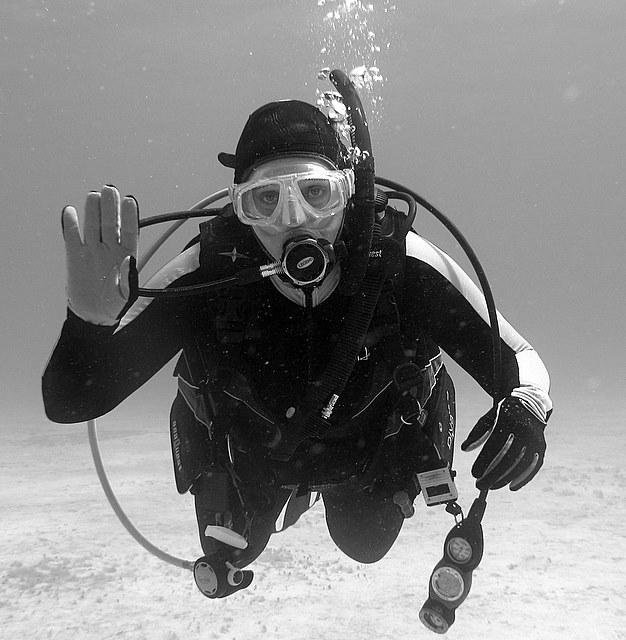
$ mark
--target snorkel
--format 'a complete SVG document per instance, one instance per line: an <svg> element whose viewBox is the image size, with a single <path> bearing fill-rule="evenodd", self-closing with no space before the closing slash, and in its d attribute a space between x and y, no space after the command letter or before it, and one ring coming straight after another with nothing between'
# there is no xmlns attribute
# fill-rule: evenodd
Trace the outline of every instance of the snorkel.
<svg viewBox="0 0 626 640"><path fill-rule="evenodd" d="M350 150L353 162L355 178L355 192L352 204L346 214L346 221L348 260L342 267L341 291L347 295L355 295L359 290L367 269L372 242L375 217L375 168L369 129L361 101L354 85L343 71L336 69L331 72L329 77L342 98L346 111L352 148Z"/></svg>

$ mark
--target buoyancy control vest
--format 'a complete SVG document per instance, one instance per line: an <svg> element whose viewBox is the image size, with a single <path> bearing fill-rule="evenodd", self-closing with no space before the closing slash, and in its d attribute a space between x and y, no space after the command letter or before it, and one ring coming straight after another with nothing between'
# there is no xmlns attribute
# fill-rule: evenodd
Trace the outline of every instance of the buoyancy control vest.
<svg viewBox="0 0 626 640"><path fill-rule="evenodd" d="M228 438L229 447L245 451L252 448L268 454L290 428L297 429L295 419L311 386L319 385L331 352L336 349L350 300L337 291L315 309L305 309L286 299L268 280L256 284L213 293L204 300L206 315L199 324L202 328L191 337L176 368L179 392L196 419L208 429L209 438L217 442ZM393 264L385 264L385 278L367 334L341 397L337 399L329 427L320 438L302 438L294 454L273 463L285 483L321 484L343 480L367 466L385 438L398 432L398 400L410 393L413 405L423 409L433 390L442 357L433 357L412 322L404 322L400 312L405 254L405 216L389 206L379 221L378 238L371 251L383 254L383 242L397 244ZM230 276L239 269L263 263L267 259L249 227L240 224L227 206L222 215L200 225L200 269L206 280Z"/></svg>

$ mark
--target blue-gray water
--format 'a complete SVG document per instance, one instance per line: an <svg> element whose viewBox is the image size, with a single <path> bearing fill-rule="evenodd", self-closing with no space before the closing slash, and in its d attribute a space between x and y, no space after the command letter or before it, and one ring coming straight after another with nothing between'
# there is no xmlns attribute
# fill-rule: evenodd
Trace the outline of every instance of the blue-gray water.
<svg viewBox="0 0 626 640"><path fill-rule="evenodd" d="M349 18L324 22L324 13L345 3L304 0L273 2L55 2L5 0L0 11L0 191L4 208L0 240L3 254L2 287L3 402L9 415L41 414L37 382L64 315L64 259L59 220L61 207L70 201L81 207L86 191L110 182L138 197L143 215L191 205L207 193L227 185L231 174L215 161L217 151L233 149L246 116L261 103L286 96L315 101L316 71L326 65L347 68L376 61L386 82L375 86L379 106L371 118L378 173L408 184L433 201L460 225L483 261L502 311L541 353L550 368L556 402L615 400L625 378L622 355L624 304L623 218L626 189L623 170L626 141L626 5L619 0L424 2L375 2L366 20L381 51L369 55L362 28L348 38ZM424 216L417 226L449 249L454 245Z"/></svg>

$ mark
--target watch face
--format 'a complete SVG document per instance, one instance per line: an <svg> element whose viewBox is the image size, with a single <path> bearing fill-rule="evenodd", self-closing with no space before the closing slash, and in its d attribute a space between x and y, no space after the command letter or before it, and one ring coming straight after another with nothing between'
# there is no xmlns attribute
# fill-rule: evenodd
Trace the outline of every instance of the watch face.
<svg viewBox="0 0 626 640"><path fill-rule="evenodd" d="M448 555L457 562L462 563L468 562L472 556L472 548L469 542L463 538L458 537L454 537L449 540L447 548Z"/></svg>

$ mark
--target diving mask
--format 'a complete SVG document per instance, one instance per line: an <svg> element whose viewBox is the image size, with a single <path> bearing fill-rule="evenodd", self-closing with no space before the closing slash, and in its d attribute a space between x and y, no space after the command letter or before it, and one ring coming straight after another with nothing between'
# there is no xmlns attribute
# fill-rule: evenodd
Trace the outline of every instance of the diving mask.
<svg viewBox="0 0 626 640"><path fill-rule="evenodd" d="M254 179L254 172L251 180L233 185L230 189L230 195L235 213L243 224L262 227L286 227L305 223L308 220L321 220L342 212L354 192L354 175L352 169L336 170L327 169L314 162L297 162L292 168L298 170L288 173L279 173L275 175L264 176L262 170L258 179Z"/></svg>

